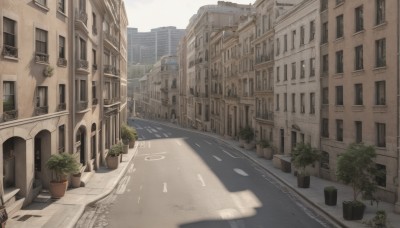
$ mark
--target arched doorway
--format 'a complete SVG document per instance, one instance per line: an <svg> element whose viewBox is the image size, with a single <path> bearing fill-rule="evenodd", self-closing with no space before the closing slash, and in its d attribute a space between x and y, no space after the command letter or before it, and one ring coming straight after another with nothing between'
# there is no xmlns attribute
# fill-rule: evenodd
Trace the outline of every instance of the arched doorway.
<svg viewBox="0 0 400 228"><path fill-rule="evenodd" d="M46 185L46 181L47 177L45 169L45 163L49 157L51 153L51 147L48 145L51 145L51 134L48 130L43 130L36 134L34 138L34 171L35 187L39 184L47 186Z"/></svg>
<svg viewBox="0 0 400 228"><path fill-rule="evenodd" d="M2 172L3 176L3 189L14 188L18 188L22 189L26 183L23 181L26 176L26 143L24 139L17 137L13 137L3 142L3 168Z"/></svg>
<svg viewBox="0 0 400 228"><path fill-rule="evenodd" d="M85 129L82 125L78 130L76 134L76 144L75 142L76 148L76 153L78 153L79 154L80 162L82 165L86 165L85 152L85 147L86 143L85 139L86 133Z"/></svg>

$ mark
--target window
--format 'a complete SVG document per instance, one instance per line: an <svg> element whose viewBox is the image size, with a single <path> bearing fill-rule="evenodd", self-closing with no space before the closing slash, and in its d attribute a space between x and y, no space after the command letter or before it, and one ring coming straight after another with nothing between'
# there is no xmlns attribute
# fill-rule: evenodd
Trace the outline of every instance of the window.
<svg viewBox="0 0 400 228"><path fill-rule="evenodd" d="M15 28L16 22L13 20L3 17L3 43L4 45L2 54L5 56L8 56L16 58L18 57L18 52L16 46L16 30Z"/></svg>
<svg viewBox="0 0 400 228"><path fill-rule="evenodd" d="M310 77L314 77L315 75L315 58L310 58Z"/></svg>
<svg viewBox="0 0 400 228"><path fill-rule="evenodd" d="M280 80L280 67L277 67L276 70L276 79L278 83Z"/></svg>
<svg viewBox="0 0 400 228"><path fill-rule="evenodd" d="M80 93L79 100L81 101L85 101L87 100L86 93L86 80L80 80Z"/></svg>
<svg viewBox="0 0 400 228"><path fill-rule="evenodd" d="M59 12L65 13L65 0L58 0L58 11L61 11Z"/></svg>
<svg viewBox="0 0 400 228"><path fill-rule="evenodd" d="M295 113L295 106L296 108L295 99L295 93L292 93L292 112Z"/></svg>
<svg viewBox="0 0 400 228"><path fill-rule="evenodd" d="M84 39L80 38L80 60L87 60L86 49L86 41Z"/></svg>
<svg viewBox="0 0 400 228"><path fill-rule="evenodd" d="M3 112L11 111L16 110L15 99L15 82L11 81L3 81Z"/></svg>
<svg viewBox="0 0 400 228"><path fill-rule="evenodd" d="M375 180L378 186L382 187L386 187L386 166L381 164L376 164L377 174L379 175L376 175Z"/></svg>
<svg viewBox="0 0 400 228"><path fill-rule="evenodd" d="M97 70L97 61L96 50L94 49L92 49L92 65L94 70Z"/></svg>
<svg viewBox="0 0 400 228"><path fill-rule="evenodd" d="M93 21L92 28L92 33L95 35L97 35L97 21L96 23L97 18L95 13L93 11L92 13L92 17Z"/></svg>
<svg viewBox="0 0 400 228"><path fill-rule="evenodd" d="M284 52L288 51L287 50L287 34L285 34L284 37Z"/></svg>
<svg viewBox="0 0 400 228"><path fill-rule="evenodd" d="M329 59L327 54L325 55L323 55L322 60L322 70L323 74L327 74L329 69Z"/></svg>
<svg viewBox="0 0 400 228"><path fill-rule="evenodd" d="M325 118L322 119L322 124L321 135L322 137L329 138L329 120Z"/></svg>
<svg viewBox="0 0 400 228"><path fill-rule="evenodd" d="M327 10L328 6L328 0L321 0L321 11Z"/></svg>
<svg viewBox="0 0 400 228"><path fill-rule="evenodd" d="M288 111L287 110L287 93L284 93L284 112Z"/></svg>
<svg viewBox="0 0 400 228"><path fill-rule="evenodd" d="M343 141L343 120L337 119L336 122L336 140L339 141Z"/></svg>
<svg viewBox="0 0 400 228"><path fill-rule="evenodd" d="M305 36L304 38L305 34L305 30L304 26L301 26L300 29L300 45L304 45L304 40Z"/></svg>
<svg viewBox="0 0 400 228"><path fill-rule="evenodd" d="M343 50L339 51L337 51L336 54L336 73L343 73Z"/></svg>
<svg viewBox="0 0 400 228"><path fill-rule="evenodd" d="M363 105L363 89L362 84L356 84L354 85L355 93L355 105Z"/></svg>
<svg viewBox="0 0 400 228"><path fill-rule="evenodd" d="M300 113L304 114L305 112L305 101L304 99L305 95L306 94L302 93L300 95Z"/></svg>
<svg viewBox="0 0 400 228"><path fill-rule="evenodd" d="M344 0L336 0L336 5L338 5L344 2Z"/></svg>
<svg viewBox="0 0 400 228"><path fill-rule="evenodd" d="M364 29L363 16L363 6L360 6L355 9L355 31L358 32L363 30Z"/></svg>
<svg viewBox="0 0 400 228"><path fill-rule="evenodd" d="M355 70L362 70L363 68L363 45L362 45L355 47Z"/></svg>
<svg viewBox="0 0 400 228"><path fill-rule="evenodd" d="M300 68L301 71L300 72L300 78L304 78L305 76L305 62L303 59L300 63L301 70Z"/></svg>
<svg viewBox="0 0 400 228"><path fill-rule="evenodd" d="M277 57L280 53L280 41L278 37L276 40L276 55Z"/></svg>
<svg viewBox="0 0 400 228"><path fill-rule="evenodd" d="M59 87L59 104L66 104L66 93L65 86L64 84L60 84Z"/></svg>
<svg viewBox="0 0 400 228"><path fill-rule="evenodd" d="M96 93L97 95L96 90L96 81L92 81L92 99L97 99L97 96Z"/></svg>
<svg viewBox="0 0 400 228"><path fill-rule="evenodd" d="M355 121L355 142L357 143L361 143L362 141L362 122L360 121Z"/></svg>
<svg viewBox="0 0 400 228"><path fill-rule="evenodd" d="M315 21L311 21L310 24L310 30L309 41L310 41L314 40L315 36Z"/></svg>
<svg viewBox="0 0 400 228"><path fill-rule="evenodd" d="M43 6L47 6L47 0L35 0L35 3L39 4Z"/></svg>
<svg viewBox="0 0 400 228"><path fill-rule="evenodd" d="M310 114L315 114L315 93L310 93Z"/></svg>
<svg viewBox="0 0 400 228"><path fill-rule="evenodd" d="M386 66L386 42L385 38L383 39L377 40L375 45L376 47L376 67L382 67Z"/></svg>
<svg viewBox="0 0 400 228"><path fill-rule="evenodd" d="M60 127L59 125L58 132L58 142L59 146L58 144L59 152L61 153L65 151L65 125L61 125Z"/></svg>
<svg viewBox="0 0 400 228"><path fill-rule="evenodd" d="M59 36L59 58L61 59L65 59L65 38L63 36Z"/></svg>
<svg viewBox="0 0 400 228"><path fill-rule="evenodd" d="M296 48L295 47L296 32L296 30L293 30L292 33L292 49Z"/></svg>
<svg viewBox="0 0 400 228"><path fill-rule="evenodd" d="M343 37L344 26L343 23L343 15L340 15L336 17L336 38L340 38Z"/></svg>
<svg viewBox="0 0 400 228"><path fill-rule="evenodd" d="M386 124L382 123L376 123L376 125L377 147L386 147Z"/></svg>
<svg viewBox="0 0 400 228"><path fill-rule="evenodd" d="M279 94L276 94L276 111L279 111Z"/></svg>
<svg viewBox="0 0 400 228"><path fill-rule="evenodd" d="M322 104L326 105L329 104L329 91L328 87L324 87L323 89L322 87Z"/></svg>
<svg viewBox="0 0 400 228"><path fill-rule="evenodd" d="M39 86L37 87L36 102L36 107L47 107L47 86Z"/></svg>
<svg viewBox="0 0 400 228"><path fill-rule="evenodd" d="M36 28L36 34L35 32L36 38L35 46L36 54L36 61L43 62L48 62L48 58L47 43L48 39L47 35L47 31L40 29Z"/></svg>
<svg viewBox="0 0 400 228"><path fill-rule="evenodd" d="M287 81L287 72L288 74L287 68L287 64L284 64L284 81Z"/></svg>
<svg viewBox="0 0 400 228"><path fill-rule="evenodd" d="M376 0L376 25L377 25L381 24L385 22L385 0Z"/></svg>
<svg viewBox="0 0 400 228"><path fill-rule="evenodd" d="M386 96L385 85L385 81L379 81L375 82L375 93L376 97L375 104L378 105L386 105Z"/></svg>
<svg viewBox="0 0 400 228"><path fill-rule="evenodd" d="M293 81L296 77L296 63L294 62L290 65L292 66L291 70L292 68L292 76L291 78Z"/></svg>
<svg viewBox="0 0 400 228"><path fill-rule="evenodd" d="M336 86L336 105L341 106L343 105L343 86Z"/></svg>
<svg viewBox="0 0 400 228"><path fill-rule="evenodd" d="M86 12L86 0L79 0L79 8L80 12Z"/></svg>
<svg viewBox="0 0 400 228"><path fill-rule="evenodd" d="M326 22L322 24L322 33L321 31L322 37L321 44L324 44L328 42L328 22Z"/></svg>

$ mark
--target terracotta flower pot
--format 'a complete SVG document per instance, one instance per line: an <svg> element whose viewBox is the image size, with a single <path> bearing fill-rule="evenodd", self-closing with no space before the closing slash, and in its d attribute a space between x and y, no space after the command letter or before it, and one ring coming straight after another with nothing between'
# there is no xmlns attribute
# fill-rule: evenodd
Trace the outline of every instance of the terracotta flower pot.
<svg viewBox="0 0 400 228"><path fill-rule="evenodd" d="M67 189L68 183L68 181L66 180L62 182L58 182L52 181L50 183L50 189L49 187L50 193L52 198L54 198L58 199L64 196Z"/></svg>

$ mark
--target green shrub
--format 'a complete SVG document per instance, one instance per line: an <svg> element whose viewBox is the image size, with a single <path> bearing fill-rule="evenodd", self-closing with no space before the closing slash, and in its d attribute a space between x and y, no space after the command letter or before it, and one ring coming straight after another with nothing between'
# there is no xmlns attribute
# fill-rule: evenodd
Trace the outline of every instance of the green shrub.
<svg viewBox="0 0 400 228"><path fill-rule="evenodd" d="M298 143L293 150L292 154L291 155L291 160L296 168L299 169L300 174L302 174L307 175L305 171L306 167L313 164L318 160L320 156L319 152L308 143Z"/></svg>
<svg viewBox="0 0 400 228"><path fill-rule="evenodd" d="M123 151L123 147L122 143L119 143L115 144L109 149L108 156L110 156L115 157L120 155Z"/></svg>
<svg viewBox="0 0 400 228"><path fill-rule="evenodd" d="M46 164L48 169L49 169L54 172L54 177L55 177L54 181L61 182L66 180L68 175L70 174L74 174L79 172L80 164L77 160L76 156L73 155L68 153L62 153L60 154L52 154L48 160Z"/></svg>
<svg viewBox="0 0 400 228"><path fill-rule="evenodd" d="M248 143L252 140L253 140L254 136L254 132L252 128L250 126L246 126L246 127L241 129L239 132L239 137L244 140Z"/></svg>

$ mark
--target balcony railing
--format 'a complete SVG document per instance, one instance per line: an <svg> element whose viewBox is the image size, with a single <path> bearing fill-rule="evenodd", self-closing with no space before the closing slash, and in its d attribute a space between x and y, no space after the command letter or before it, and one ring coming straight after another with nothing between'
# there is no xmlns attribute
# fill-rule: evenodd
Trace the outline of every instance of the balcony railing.
<svg viewBox="0 0 400 228"><path fill-rule="evenodd" d="M93 106L98 104L98 99L97 98L93 98L92 100L92 104Z"/></svg>
<svg viewBox="0 0 400 228"><path fill-rule="evenodd" d="M108 74L117 75L118 75L117 72L118 74L116 67L112 65L104 65L104 73Z"/></svg>
<svg viewBox="0 0 400 228"><path fill-rule="evenodd" d="M61 111L66 110L66 103L60 103L58 106L58 111Z"/></svg>
<svg viewBox="0 0 400 228"><path fill-rule="evenodd" d="M12 110L8 111L4 111L3 114L3 120L4 122L14 120L18 118L18 110Z"/></svg>
<svg viewBox="0 0 400 228"><path fill-rule="evenodd" d="M93 64L92 67L93 71L96 71L97 69L97 64Z"/></svg>
<svg viewBox="0 0 400 228"><path fill-rule="evenodd" d="M88 17L87 13L85 11L81 10L82 11L77 11L76 15L77 19L77 20L82 22L86 25L87 25L87 21Z"/></svg>
<svg viewBox="0 0 400 228"><path fill-rule="evenodd" d="M110 34L106 34L106 39L116 47L118 47L118 39L114 36Z"/></svg>
<svg viewBox="0 0 400 228"><path fill-rule="evenodd" d="M42 106L44 107L36 107L35 110L35 115L43 115L48 113L48 107L46 106Z"/></svg>
<svg viewBox="0 0 400 228"><path fill-rule="evenodd" d="M103 101L104 105L111 105L116 103L120 101L120 98L119 97L115 97L111 99L104 99Z"/></svg>
<svg viewBox="0 0 400 228"><path fill-rule="evenodd" d="M58 58L57 65L60 66L64 67L67 66L67 60L64 58Z"/></svg>
<svg viewBox="0 0 400 228"><path fill-rule="evenodd" d="M38 62L43 62L48 63L49 61L49 55L45 53L40 53L36 52L35 55L35 61Z"/></svg>
<svg viewBox="0 0 400 228"><path fill-rule="evenodd" d="M77 68L80 69L85 69L87 70L88 68L88 64L90 63L86 60L83 60L81 59L77 61Z"/></svg>
<svg viewBox="0 0 400 228"><path fill-rule="evenodd" d="M267 112L265 113L258 113L256 114L256 118L261 119L272 121L274 120L274 113L272 112Z"/></svg>
<svg viewBox="0 0 400 228"><path fill-rule="evenodd" d="M2 55L7 57L18 58L18 48L12 46L4 45L2 52Z"/></svg>
<svg viewBox="0 0 400 228"><path fill-rule="evenodd" d="M76 102L76 107L77 111L82 111L88 108L88 101L81 101L77 103Z"/></svg>

